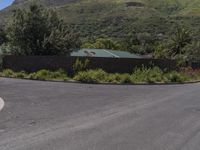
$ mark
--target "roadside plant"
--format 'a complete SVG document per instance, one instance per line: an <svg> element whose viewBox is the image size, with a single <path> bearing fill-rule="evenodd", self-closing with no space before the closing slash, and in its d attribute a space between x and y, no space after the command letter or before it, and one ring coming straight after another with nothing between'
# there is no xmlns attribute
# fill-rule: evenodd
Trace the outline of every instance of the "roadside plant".
<svg viewBox="0 0 200 150"><path fill-rule="evenodd" d="M99 70L90 70L76 73L78 74L76 75L75 75L74 79L78 81L80 81L86 83L96 83L105 82L105 79L107 75L107 73L101 69L97 69Z"/></svg>
<svg viewBox="0 0 200 150"><path fill-rule="evenodd" d="M27 74L25 71L22 71L15 73L15 76L18 78L27 78L28 75Z"/></svg>
<svg viewBox="0 0 200 150"><path fill-rule="evenodd" d="M149 68L144 67L140 68L136 68L132 74L124 73L108 73L101 69L93 70L81 71L74 75L73 79L77 81L79 81L83 83L121 83L125 84L146 83L181 83L187 81L195 80L199 80L200 78L200 71L198 70L194 70L191 68L185 68L180 70L179 72L175 71L164 72L157 67ZM7 69L0 73L1 76L8 77L25 78L29 79L42 80L52 80L67 81L71 79L67 76L67 74L64 70L60 69L56 71L51 71L43 69L33 73L29 73L29 74L23 71L19 72L15 72L9 69Z"/></svg>
<svg viewBox="0 0 200 150"><path fill-rule="evenodd" d="M177 83L181 83L185 81L189 81L191 79L185 75L181 73L175 72L177 71L172 71L172 72L165 74L164 78L165 80L165 82L170 82L171 83L176 82Z"/></svg>
<svg viewBox="0 0 200 150"><path fill-rule="evenodd" d="M83 71L87 71L89 63L89 60L88 59L81 61L80 59L76 59L75 63L73 65L73 74L77 74L79 72Z"/></svg>
<svg viewBox="0 0 200 150"><path fill-rule="evenodd" d="M4 71L3 69L2 75L6 77L15 77L15 72L10 69L5 69Z"/></svg>
<svg viewBox="0 0 200 150"><path fill-rule="evenodd" d="M163 78L163 72L160 68L156 67L151 68L147 68L143 66L144 67L138 68L136 68L132 74L131 77L132 82L136 83L139 82L150 82L148 83L162 82Z"/></svg>
<svg viewBox="0 0 200 150"><path fill-rule="evenodd" d="M64 70L60 69L56 71L51 71L43 69L43 70L38 71L30 74L29 73L28 78L32 79L47 80L58 80L56 79L61 80L67 80L69 79L66 72Z"/></svg>

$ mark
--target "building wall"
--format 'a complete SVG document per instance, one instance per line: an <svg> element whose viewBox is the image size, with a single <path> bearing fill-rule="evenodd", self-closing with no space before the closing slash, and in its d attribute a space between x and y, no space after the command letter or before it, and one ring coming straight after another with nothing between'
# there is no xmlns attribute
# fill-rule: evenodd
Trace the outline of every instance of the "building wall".
<svg viewBox="0 0 200 150"><path fill-rule="evenodd" d="M143 59L113 58L109 58L81 57L77 57L55 56L5 56L3 59L3 69L11 69L15 71L19 71L34 72L43 69L54 70L63 69L70 73L73 71L72 67L76 60L78 59L83 61L87 59L89 60L89 63L88 68L91 69L96 69L101 68L106 71L112 73L131 73L135 67L139 67L144 66L148 67L157 66L164 70L165 69L172 70L176 69L176 62L171 60L151 59Z"/></svg>

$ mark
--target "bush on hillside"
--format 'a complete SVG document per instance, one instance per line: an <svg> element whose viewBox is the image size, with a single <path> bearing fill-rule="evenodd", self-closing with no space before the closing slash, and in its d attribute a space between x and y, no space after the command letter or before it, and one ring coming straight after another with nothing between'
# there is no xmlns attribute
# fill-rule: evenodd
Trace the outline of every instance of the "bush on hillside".
<svg viewBox="0 0 200 150"><path fill-rule="evenodd" d="M79 35L67 26L54 10L48 9L36 4L37 3L32 3L28 9L17 9L8 23L6 31L8 39L8 44L10 45L11 49L10 53L16 55L69 55L73 49L80 49L81 42L79 38Z"/></svg>

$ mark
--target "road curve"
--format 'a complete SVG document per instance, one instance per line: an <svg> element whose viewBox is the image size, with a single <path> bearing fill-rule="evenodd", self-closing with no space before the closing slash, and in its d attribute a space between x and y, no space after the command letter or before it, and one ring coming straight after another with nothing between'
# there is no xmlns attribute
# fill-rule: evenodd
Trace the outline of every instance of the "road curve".
<svg viewBox="0 0 200 150"><path fill-rule="evenodd" d="M0 114L0 150L198 150L200 146L200 84L176 85L130 86L98 85L77 84L46 82L11 79L0 78L0 95L6 99L6 106Z"/></svg>

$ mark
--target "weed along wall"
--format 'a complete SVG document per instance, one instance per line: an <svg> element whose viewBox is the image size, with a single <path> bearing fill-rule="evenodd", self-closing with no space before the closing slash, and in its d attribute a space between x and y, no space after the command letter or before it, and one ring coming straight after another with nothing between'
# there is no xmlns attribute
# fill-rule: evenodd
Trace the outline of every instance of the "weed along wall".
<svg viewBox="0 0 200 150"><path fill-rule="evenodd" d="M90 69L96 69L100 68L110 73L131 73L135 67L139 67L143 66L148 67L157 66L162 69L172 70L176 69L176 62L171 60L151 59L141 59L119 58L115 58L85 57L77 57L55 56L4 56L2 65L3 69L11 69L14 71L19 71L34 72L43 69L52 70L52 71L60 69L63 69L69 73L72 73L73 69L73 66L77 59L84 62L85 60L89 60L89 62L87 68Z"/></svg>

